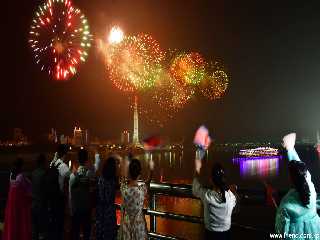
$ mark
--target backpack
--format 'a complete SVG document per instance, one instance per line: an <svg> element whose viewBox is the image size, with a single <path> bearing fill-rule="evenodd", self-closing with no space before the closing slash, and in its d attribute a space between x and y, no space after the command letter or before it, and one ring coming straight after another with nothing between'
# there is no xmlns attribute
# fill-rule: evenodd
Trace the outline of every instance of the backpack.
<svg viewBox="0 0 320 240"><path fill-rule="evenodd" d="M57 203L63 195L63 194L60 189L59 178L59 169L58 169L61 163L59 163L56 165L53 163L49 168L46 173L44 178L45 184L45 195L49 205L51 205Z"/></svg>
<svg viewBox="0 0 320 240"><path fill-rule="evenodd" d="M71 198L72 210L73 212L78 211L82 211L80 212L86 211L90 211L92 205L91 201L90 188L90 179L87 175L87 170L84 174L74 173L75 177L75 180L71 187Z"/></svg>

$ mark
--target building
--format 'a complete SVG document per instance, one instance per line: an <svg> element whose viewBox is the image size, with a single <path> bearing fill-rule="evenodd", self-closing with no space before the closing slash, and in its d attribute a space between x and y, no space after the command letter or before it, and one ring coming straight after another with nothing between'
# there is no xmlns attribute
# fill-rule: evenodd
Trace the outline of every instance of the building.
<svg viewBox="0 0 320 240"><path fill-rule="evenodd" d="M132 144L135 146L142 146L139 139L139 127L138 123L139 119L138 112L138 101L137 103L138 99L137 96L135 96L134 101L134 122L133 139Z"/></svg>
<svg viewBox="0 0 320 240"><path fill-rule="evenodd" d="M77 146L81 146L84 145L84 141L83 130L79 127L80 128L76 127L74 128L73 141L73 145Z"/></svg>
<svg viewBox="0 0 320 240"><path fill-rule="evenodd" d="M89 137L89 131L84 129L82 129L79 127L75 127L74 129L73 138L73 142L72 140L73 145L78 146L88 145L90 144ZM66 140L69 141L69 139Z"/></svg>
<svg viewBox="0 0 320 240"><path fill-rule="evenodd" d="M125 130L121 133L121 144L128 145L130 142L130 135L129 131Z"/></svg>
<svg viewBox="0 0 320 240"><path fill-rule="evenodd" d="M53 143L57 143L58 142L57 131L53 128L52 128L50 133L48 135L48 141Z"/></svg>
<svg viewBox="0 0 320 240"><path fill-rule="evenodd" d="M68 136L66 136L62 134L61 136L60 134L60 143L63 144L67 144L68 145L73 144L73 139Z"/></svg>
<svg viewBox="0 0 320 240"><path fill-rule="evenodd" d="M18 128L14 128L13 136L13 140L14 144L23 144L27 143L27 138L23 133L22 129Z"/></svg>

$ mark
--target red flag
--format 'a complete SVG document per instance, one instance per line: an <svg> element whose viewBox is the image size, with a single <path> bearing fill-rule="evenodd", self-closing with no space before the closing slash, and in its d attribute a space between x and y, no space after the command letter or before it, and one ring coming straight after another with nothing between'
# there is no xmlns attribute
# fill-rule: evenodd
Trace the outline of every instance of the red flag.
<svg viewBox="0 0 320 240"><path fill-rule="evenodd" d="M143 140L144 148L147 150L153 150L159 147L162 143L162 139L158 136L153 136L149 137Z"/></svg>

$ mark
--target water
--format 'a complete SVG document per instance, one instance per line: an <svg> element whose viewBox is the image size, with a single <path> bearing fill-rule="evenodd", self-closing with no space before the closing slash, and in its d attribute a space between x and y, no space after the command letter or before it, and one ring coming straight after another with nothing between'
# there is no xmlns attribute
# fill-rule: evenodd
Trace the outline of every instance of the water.
<svg viewBox="0 0 320 240"><path fill-rule="evenodd" d="M237 155L232 151L227 152L219 151L210 151L208 155L205 156L202 169L204 181L209 180L210 172L212 166L215 162L219 162L225 167L229 183L236 183L240 188L249 189L259 189L263 188L263 181L267 181L276 186L278 190L287 190L289 187L289 178L287 168L288 161L285 154L278 156L254 158L236 158ZM157 181L179 183L191 183L194 171L194 162L195 152L192 150L187 150L183 151L161 152L150 153L146 153L137 157L142 161L145 170L147 167L148 159L153 159L156 167L154 178ZM319 189L319 176L320 162L319 157L313 147L298 147L297 150L309 169L315 180L315 184Z"/></svg>
<svg viewBox="0 0 320 240"><path fill-rule="evenodd" d="M221 162L226 170L227 176L229 183L236 183L240 189L260 190L264 189L263 181L269 181L277 190L286 192L290 185L289 184L287 166L287 160L285 156L255 159L234 159L235 155L233 151L210 151L203 161L202 174L202 181L209 184L210 169L214 162ZM140 160L143 166L143 177L147 177L147 170L148 162L151 158L155 163L155 167L154 180L158 182L166 182L191 184L194 171L194 161L195 153L191 147L181 151L169 151L148 152L137 156ZM273 230L275 210L262 204L258 205L246 206L241 206L240 212L234 215L233 222L240 223L243 225L262 229L272 232ZM203 226L195 224L157 218L157 231L164 234L172 234L187 239L201 239L203 232ZM195 216L201 216L203 211L199 200L191 199L175 198L163 196L157 198L157 208L160 210ZM305 146L297 148L298 152L309 168L317 189L319 189L320 179L320 162L319 158L315 153L314 148ZM34 166L34 160L37 154L34 150L19 153L15 152L0 153L0 171L5 170L9 170L11 164L18 155L22 156L26 162L26 170L31 171ZM7 193L7 175L2 175L5 177L1 180L1 194ZM105 159L108 153L105 149L101 153L102 158ZM52 159L53 151L47 151L48 159ZM72 153L69 158L76 161L76 154ZM93 160L94 153L92 151L89 156Z"/></svg>

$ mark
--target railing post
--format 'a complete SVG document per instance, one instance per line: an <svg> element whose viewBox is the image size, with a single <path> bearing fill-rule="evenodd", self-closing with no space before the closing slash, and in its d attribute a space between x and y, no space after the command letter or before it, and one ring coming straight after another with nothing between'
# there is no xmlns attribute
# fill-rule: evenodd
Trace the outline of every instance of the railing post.
<svg viewBox="0 0 320 240"><path fill-rule="evenodd" d="M151 194L151 198L149 204L150 211L151 210L156 210L156 195L154 191L152 191ZM157 225L156 220L156 216L152 215L150 215L150 231L152 232L156 232L156 227Z"/></svg>

